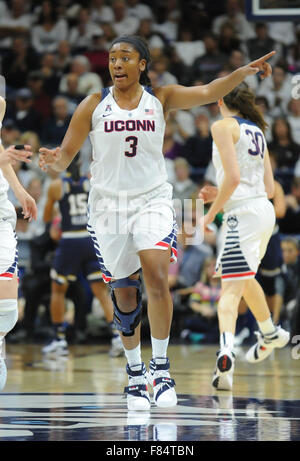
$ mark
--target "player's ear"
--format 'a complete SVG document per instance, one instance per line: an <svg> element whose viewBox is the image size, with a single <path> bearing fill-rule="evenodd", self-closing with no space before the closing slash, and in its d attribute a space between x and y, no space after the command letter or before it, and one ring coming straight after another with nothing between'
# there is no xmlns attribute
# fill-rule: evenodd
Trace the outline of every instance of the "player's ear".
<svg viewBox="0 0 300 461"><path fill-rule="evenodd" d="M224 103L223 98L222 98L218 100L218 107L220 108L223 104Z"/></svg>
<svg viewBox="0 0 300 461"><path fill-rule="evenodd" d="M139 67L141 72L143 72L146 68L146 61L147 60L143 59L139 61Z"/></svg>

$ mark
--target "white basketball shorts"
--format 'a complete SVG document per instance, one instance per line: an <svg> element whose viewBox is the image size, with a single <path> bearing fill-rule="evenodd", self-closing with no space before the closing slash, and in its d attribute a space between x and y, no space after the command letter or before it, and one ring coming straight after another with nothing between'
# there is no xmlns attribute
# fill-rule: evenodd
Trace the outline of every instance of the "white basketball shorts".
<svg viewBox="0 0 300 461"><path fill-rule="evenodd" d="M168 182L142 195L134 196L119 195L118 197L112 196L103 196L96 190L91 191L89 199L89 215L88 228L94 243L104 281L108 282L113 279L119 279L127 277L139 270L141 266L139 251L150 249L161 249L166 250L171 249L171 262L175 262L177 258L177 228L172 199L173 188Z"/></svg>
<svg viewBox="0 0 300 461"><path fill-rule="evenodd" d="M0 280L11 280L15 272L17 273L18 252L17 247L17 239L16 234L11 223L0 219Z"/></svg>
<svg viewBox="0 0 300 461"><path fill-rule="evenodd" d="M275 224L275 215L274 208L270 201L265 198L257 198L250 201L246 204L245 202L225 213L223 217L223 222L221 230L221 242L220 249L216 264L216 276L221 276L222 281L244 280L254 278L261 260L264 255Z"/></svg>

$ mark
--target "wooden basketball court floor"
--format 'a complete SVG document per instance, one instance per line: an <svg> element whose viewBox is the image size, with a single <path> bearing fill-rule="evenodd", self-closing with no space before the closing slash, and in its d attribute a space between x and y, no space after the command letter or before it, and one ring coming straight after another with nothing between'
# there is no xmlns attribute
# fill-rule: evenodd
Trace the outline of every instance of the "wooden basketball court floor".
<svg viewBox="0 0 300 461"><path fill-rule="evenodd" d="M40 345L20 344L7 344L6 349L8 376L6 387L0 395L0 441L7 441L209 441L289 441L300 440L300 350L290 347L275 351L270 358L260 364L250 365L244 361L245 348L238 348L233 392L217 392L211 388L211 378L216 358L216 346L182 345L170 345L168 354L171 362L171 373L176 382L178 406L168 409L161 409L152 404L150 412L128 413L123 389L127 382L125 370L125 358L109 358L107 345L93 345L71 346L68 358L43 357ZM151 352L150 346L144 346L142 350L144 363L149 363Z"/></svg>

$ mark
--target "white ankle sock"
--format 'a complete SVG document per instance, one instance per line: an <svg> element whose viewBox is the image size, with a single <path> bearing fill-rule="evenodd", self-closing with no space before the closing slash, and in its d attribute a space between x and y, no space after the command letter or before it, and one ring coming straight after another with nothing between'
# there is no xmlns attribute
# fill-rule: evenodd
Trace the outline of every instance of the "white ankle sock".
<svg viewBox="0 0 300 461"><path fill-rule="evenodd" d="M220 345L221 351L225 346L232 350L234 347L234 334L230 332L223 332L220 336Z"/></svg>
<svg viewBox="0 0 300 461"><path fill-rule="evenodd" d="M151 336L152 350L152 357L154 358L158 358L158 357L162 358L167 356L167 350L169 342L169 335L166 339L162 340L157 339Z"/></svg>
<svg viewBox="0 0 300 461"><path fill-rule="evenodd" d="M141 359L141 347L140 342L137 347L133 349L129 350L128 350L124 348L125 353L130 369L133 365L137 365L141 364L142 360Z"/></svg>
<svg viewBox="0 0 300 461"><path fill-rule="evenodd" d="M275 332L276 328L273 323L271 316L268 319L262 322L257 322L260 330L261 331L263 335L267 335L271 334Z"/></svg>

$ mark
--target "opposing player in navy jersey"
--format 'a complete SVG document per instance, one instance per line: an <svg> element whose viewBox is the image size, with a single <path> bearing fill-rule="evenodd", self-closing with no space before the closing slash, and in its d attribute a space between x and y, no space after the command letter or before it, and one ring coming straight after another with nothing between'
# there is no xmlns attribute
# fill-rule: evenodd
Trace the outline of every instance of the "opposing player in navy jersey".
<svg viewBox="0 0 300 461"><path fill-rule="evenodd" d="M5 360L4 338L14 327L18 318L18 261L17 238L15 231L16 221L16 212L14 206L8 199L7 193L10 186L16 197L22 206L24 218L30 221L37 218L37 209L35 201L28 193L20 183L18 178L12 166L19 160L29 164L32 153L31 145L17 146L21 149L15 149L15 146L10 146L6 151L3 147L0 138L0 392L5 387L7 376L7 370ZM0 97L0 131L2 126L2 121L5 115L6 105L4 98Z"/></svg>
<svg viewBox="0 0 300 461"><path fill-rule="evenodd" d="M170 85L152 90L151 83L147 74L150 55L147 43L138 36L122 36L113 41L109 51L109 69L113 85L100 93L89 96L77 107L61 146L53 150L40 148L40 167L45 170L49 167L56 171L64 171L77 154L86 138L89 134L93 148L93 159L91 167L91 190L89 198L90 215L88 228L93 238L105 281L110 284L114 308L115 323L120 331L128 364L126 368L129 378L129 385L126 389L128 410L150 410L150 399L147 382L152 385L155 405L162 407L171 407L177 404L175 384L169 373L170 364L167 354L173 307L168 285L168 269L171 259L176 260L176 229L172 199L172 186L168 183L162 148L166 118L171 110L186 109L216 101L228 93L248 76L262 71L262 78L271 75L271 68L266 61L274 52L235 71L229 75L202 86L185 87L180 85ZM142 304L140 270L141 268L148 298L148 316L151 330L152 356L148 374L141 358L140 339L140 325Z"/></svg>
<svg viewBox="0 0 300 461"><path fill-rule="evenodd" d="M213 139L213 162L215 167L218 188L204 188L200 193L206 202L214 201L204 219L205 228L214 221L216 215L220 210L224 209L220 249L216 265L216 274L222 277L222 291L218 306L218 313L220 336L220 349L217 360L217 364L212 383L219 390L232 390L235 357L233 352L234 338L239 303L243 296L258 323L259 329L257 343L249 349L245 358L252 363L262 361L270 355L274 348L282 348L288 343L290 334L279 326L274 326L263 290L255 278L259 264L264 255L275 225L275 214L273 205L268 199L274 196L274 179L265 138L263 133L266 123L254 102L255 96L246 85L242 84L219 101L220 112L224 118L214 123L211 128Z"/></svg>
<svg viewBox="0 0 300 461"><path fill-rule="evenodd" d="M44 211L44 222L51 222L55 204L58 203L61 220L61 235L55 255L51 272L51 296L50 307L51 317L55 330L55 337L42 349L44 354L53 353L64 354L68 353L64 320L65 306L65 297L69 284L77 280L78 275L81 271L90 284L91 289L95 297L97 297L104 311L105 317L111 328L112 338L111 342L110 355L116 357L123 355L124 351L119 334L113 324L113 307L107 287L101 279L101 273L93 242L86 228L87 222L87 205L89 189L89 178L80 175L79 163L74 160L63 177L54 179L49 186L47 200Z"/></svg>

